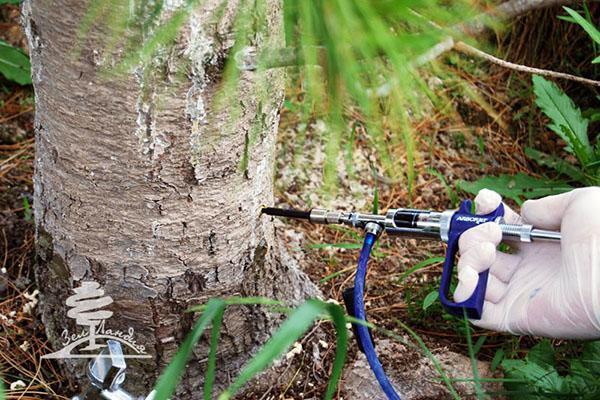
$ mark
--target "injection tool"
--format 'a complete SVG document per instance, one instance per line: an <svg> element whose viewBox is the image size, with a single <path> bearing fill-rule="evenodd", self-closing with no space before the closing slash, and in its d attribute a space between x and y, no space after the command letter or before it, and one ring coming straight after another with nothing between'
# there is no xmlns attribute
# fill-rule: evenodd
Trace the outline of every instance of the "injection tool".
<svg viewBox="0 0 600 400"><path fill-rule="evenodd" d="M262 213L267 215L307 220L316 224L341 224L365 230L365 237L359 258L354 285L344 292L344 301L349 314L360 320L366 321L364 302L363 298L367 265L371 250L378 237L384 232L393 236L444 241L448 243L439 290L439 298L446 311L453 315L462 317L464 312L470 319L481 319L488 277L488 270L479 273L477 285L471 297L461 302L455 302L451 300L450 288L459 239L465 231L480 224L491 222L498 224L506 241L530 242L537 241L561 241L560 232L539 229L527 224L508 224L503 220L504 208L502 204L489 214L479 215L472 213L472 202L465 199L457 210L447 210L442 212L400 208L388 210L384 215L368 214L356 212L331 211L317 208L307 211L267 207L262 209ZM377 357L369 330L365 325L353 324L360 350L364 352L371 368L387 397L392 400L400 400L399 396L390 383Z"/></svg>

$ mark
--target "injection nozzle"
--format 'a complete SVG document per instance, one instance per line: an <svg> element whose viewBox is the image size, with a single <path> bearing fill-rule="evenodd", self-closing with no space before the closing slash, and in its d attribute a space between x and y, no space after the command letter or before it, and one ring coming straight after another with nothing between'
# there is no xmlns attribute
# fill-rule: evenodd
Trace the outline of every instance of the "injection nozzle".
<svg viewBox="0 0 600 400"><path fill-rule="evenodd" d="M264 214L274 216L290 218L298 219L302 219L309 220L310 218L311 211L298 210L294 209L287 209L272 207L263 207L261 210L261 214Z"/></svg>

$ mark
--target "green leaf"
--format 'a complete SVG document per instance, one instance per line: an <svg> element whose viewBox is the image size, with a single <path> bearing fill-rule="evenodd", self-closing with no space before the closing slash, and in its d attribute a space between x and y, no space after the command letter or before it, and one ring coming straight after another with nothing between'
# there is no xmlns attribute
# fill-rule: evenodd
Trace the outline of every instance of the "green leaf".
<svg viewBox="0 0 600 400"><path fill-rule="evenodd" d="M562 16L557 16L557 19L562 20L573 23L577 23L576 22L572 17L568 16L564 16L560 15Z"/></svg>
<svg viewBox="0 0 600 400"><path fill-rule="evenodd" d="M345 322L341 324L339 311L335 311L329 306L335 306L316 300L308 300L294 311L256 355L249 361L231 385L219 396L219 400L230 399L247 382L254 376L262 371L275 360L296 341L300 338L319 316L325 311L329 311L334 321L338 338L338 345L334 365L337 369L345 358L346 329ZM336 377L333 373L329 384L326 399L330 399L334 391L338 378L341 370L335 370ZM343 348L339 346L344 344Z"/></svg>
<svg viewBox="0 0 600 400"><path fill-rule="evenodd" d="M527 355L527 359L538 364L545 364L549 366L554 367L556 363L555 356L555 351L552 345L549 340L545 339L531 348Z"/></svg>
<svg viewBox="0 0 600 400"><path fill-rule="evenodd" d="M418 263L408 270L404 272L398 280L398 283L402 283L408 276L415 272L419 270L427 267L434 264L443 262L446 259L443 257L431 257L429 258L424 260Z"/></svg>
<svg viewBox="0 0 600 400"><path fill-rule="evenodd" d="M312 249L337 248L344 249L358 249L362 248L362 245L358 243L318 243L314 244L310 244L308 247Z"/></svg>
<svg viewBox="0 0 600 400"><path fill-rule="evenodd" d="M526 147L525 152L526 156L535 161L539 164L553 169L559 173L567 176L575 181L582 183L587 183L587 176L579 169L565 160L558 157L541 152L532 148Z"/></svg>
<svg viewBox="0 0 600 400"><path fill-rule="evenodd" d="M496 352L491 362L490 367L491 371L495 371L503 360L505 355L504 350L501 348L496 351Z"/></svg>
<svg viewBox="0 0 600 400"><path fill-rule="evenodd" d="M424 298L423 303L423 310L427 310L438 298L440 293L436 290L431 292Z"/></svg>
<svg viewBox="0 0 600 400"><path fill-rule="evenodd" d="M296 106L290 100L286 98L284 101L284 108L292 112L295 112L296 110Z"/></svg>
<svg viewBox="0 0 600 400"><path fill-rule="evenodd" d="M535 399L544 399L546 394L560 394L562 391L563 379L559 375L555 368L546 364L538 364L527 359L521 360L505 360L501 362L504 369L505 377L509 380L514 380L513 382L509 381L505 381L505 388L511 391L528 393L531 395L518 398Z"/></svg>
<svg viewBox="0 0 600 400"><path fill-rule="evenodd" d="M222 313L225 306L224 301L219 299L210 299L204 311L192 330L181 345L177 353L160 377L155 388L156 392L154 398L156 400L166 400L171 397L183 373L189 358L195 345L198 341L206 328L215 317Z"/></svg>
<svg viewBox="0 0 600 400"><path fill-rule="evenodd" d="M589 142L587 131L588 125L588 120L583 117L580 109L576 107L572 100L553 83L536 74L532 78L536 97L535 101L539 108L553 121L547 126L567 143L567 151L574 152L584 166L593 157L593 150Z"/></svg>
<svg viewBox="0 0 600 400"><path fill-rule="evenodd" d="M565 373L564 368L559 375L557 368L558 363L556 357L557 352L548 340L543 340L531 349L523 360L506 360L502 361L505 376L504 385L508 392L510 398L539 400L550 398L555 398L595 400L600 392L600 341L584 343L581 358L569 359L569 370ZM566 360L560 359L560 365L564 366Z"/></svg>
<svg viewBox="0 0 600 400"><path fill-rule="evenodd" d="M505 386L508 390L519 392L528 392L530 396L525 396L522 398L531 399L543 399L549 394L555 395L564 394L566 386L564 380L558 373L555 367L555 351L551 344L548 340L544 340L531 348L524 360L505 360L501 362L504 369L505 377L516 382L505 381Z"/></svg>
<svg viewBox="0 0 600 400"><path fill-rule="evenodd" d="M587 369L583 363L579 360L572 360L570 364L569 374L564 377L564 393L574 394L570 397L593 400L597 399L600 392L600 380L597 374L594 373Z"/></svg>
<svg viewBox="0 0 600 400"><path fill-rule="evenodd" d="M570 129L565 126L560 126L563 133L568 139L571 146L573 152L576 156L578 160L584 168L594 161L594 151L592 146L588 143L587 147L582 143L579 140Z"/></svg>
<svg viewBox="0 0 600 400"><path fill-rule="evenodd" d="M33 214L29 201L27 197L23 197L24 218L26 222L32 222L33 220Z"/></svg>
<svg viewBox="0 0 600 400"><path fill-rule="evenodd" d="M469 193L476 195L480 190L485 188L493 190L499 193L503 197L512 199L519 204L523 203L523 199L528 199L535 198L562 193L572 190L571 186L563 181L544 178L536 178L520 173L513 176L509 175L491 176L487 176L473 182L469 182L461 180L457 183L457 187Z"/></svg>
<svg viewBox="0 0 600 400"><path fill-rule="evenodd" d="M22 85L32 84L31 75L31 67L29 59L26 55L3 40L0 40L0 72L8 79Z"/></svg>
<svg viewBox="0 0 600 400"><path fill-rule="evenodd" d="M587 119L591 122L595 122L600 121L600 108L588 108L584 110L582 110L582 116Z"/></svg>
<svg viewBox="0 0 600 400"><path fill-rule="evenodd" d="M478 354L481 349L487 338L486 334L481 336L479 336L477 340L473 346L473 352L474 354Z"/></svg>
<svg viewBox="0 0 600 400"><path fill-rule="evenodd" d="M593 41L600 44L600 32L592 23L587 20L577 12L568 7L563 7L564 10L570 15L574 22L583 28L588 34Z"/></svg>
<svg viewBox="0 0 600 400"><path fill-rule="evenodd" d="M284 306L283 302L264 297L257 296L253 297L240 297L234 296L223 299L226 306L233 305L264 305L268 307L275 308L280 308ZM185 312L204 312L209 304L205 304L203 305L198 305L190 307Z"/></svg>
<svg viewBox="0 0 600 400"><path fill-rule="evenodd" d="M591 63L594 64L600 63L600 56L597 56L597 57L593 59Z"/></svg>
<svg viewBox="0 0 600 400"><path fill-rule="evenodd" d="M600 377L600 340L593 341L584 343L581 358L582 363L591 371L595 374Z"/></svg>
<svg viewBox="0 0 600 400"><path fill-rule="evenodd" d="M21 0L0 0L0 5L7 4L12 4L16 5L20 3Z"/></svg>

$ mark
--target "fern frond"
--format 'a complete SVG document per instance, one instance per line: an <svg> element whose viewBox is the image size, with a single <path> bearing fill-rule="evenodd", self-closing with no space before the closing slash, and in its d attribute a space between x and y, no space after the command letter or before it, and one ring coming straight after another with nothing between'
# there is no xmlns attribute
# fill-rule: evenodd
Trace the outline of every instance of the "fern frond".
<svg viewBox="0 0 600 400"><path fill-rule="evenodd" d="M548 127L567 143L566 150L575 154L583 166L593 159L593 149L589 141L587 129L589 121L583 117L581 111L567 95L558 88L558 86L540 76L534 75L533 80L534 90L536 97L535 101L539 108L552 120Z"/></svg>

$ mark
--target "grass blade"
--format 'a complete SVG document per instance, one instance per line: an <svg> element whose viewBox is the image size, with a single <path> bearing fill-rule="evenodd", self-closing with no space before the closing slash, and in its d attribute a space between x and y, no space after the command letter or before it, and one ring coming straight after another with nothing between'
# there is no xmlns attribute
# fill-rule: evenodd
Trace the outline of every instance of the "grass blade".
<svg viewBox="0 0 600 400"><path fill-rule="evenodd" d="M504 350L500 347L495 353L490 365L491 372L495 372L495 371L503 360L505 356Z"/></svg>
<svg viewBox="0 0 600 400"><path fill-rule="evenodd" d="M215 378L216 362L217 346L224 313L225 307L221 307L217 312L213 319L211 331L210 348L208 359L207 371L206 372L204 384L204 400L211 400L211 396Z"/></svg>
<svg viewBox="0 0 600 400"><path fill-rule="evenodd" d="M354 270L356 268L353 266L335 272L326 276L319 280L319 283L322 284L341 275L349 272Z"/></svg>
<svg viewBox="0 0 600 400"><path fill-rule="evenodd" d="M265 305L271 307L280 307L284 305L284 303L280 301L258 296L254 297L238 297L234 296L223 299L225 305ZM208 304L193 306L187 309L187 312L203 312L207 308Z"/></svg>
<svg viewBox="0 0 600 400"><path fill-rule="evenodd" d="M215 317L224 310L225 304L222 299L210 299L205 310L190 333L180 347L177 353L160 377L155 388L156 392L153 400L166 400L171 397L183 373L189 358L195 345L198 341L206 328Z"/></svg>
<svg viewBox="0 0 600 400"><path fill-rule="evenodd" d="M473 345L472 340L471 333L471 329L468 318L467 319L466 309L463 308L463 317L465 333L467 341L468 351L471 364L476 394L478 399L484 399L484 392L481 383L477 366L477 360L475 356L476 352Z"/></svg>
<svg viewBox="0 0 600 400"><path fill-rule="evenodd" d="M582 27L588 34L592 40L598 44L600 44L600 31L580 14L568 7L563 7L564 10L572 17L572 21L576 23Z"/></svg>
<svg viewBox="0 0 600 400"><path fill-rule="evenodd" d="M553 169L560 174L563 174L576 181L583 183L587 181L586 175L576 167L565 160L559 157L547 154L527 146L524 151L527 157L533 160L539 164Z"/></svg>
<svg viewBox="0 0 600 400"><path fill-rule="evenodd" d="M475 355L478 354L486 340L487 340L487 336L483 335L478 338L473 347L473 350Z"/></svg>
<svg viewBox="0 0 600 400"><path fill-rule="evenodd" d="M418 263L408 270L404 272L400 278L398 279L398 283L402 283L408 276L419 270L427 267L431 265L443 262L446 259L443 257L431 257Z"/></svg>
<svg viewBox="0 0 600 400"><path fill-rule="evenodd" d="M317 243L315 244L310 244L307 248L314 249L336 248L345 249L358 249L362 248L362 244L356 243Z"/></svg>
<svg viewBox="0 0 600 400"><path fill-rule="evenodd" d="M338 382L341 376L346 357L347 351L348 335L346 325L346 320L344 312L342 308L334 304L327 304L327 310L331 317L335 327L337 340L336 343L336 353L330 378L325 396L326 400L332 399L335 393Z"/></svg>
<svg viewBox="0 0 600 400"><path fill-rule="evenodd" d="M265 369L268 365L274 361L300 337L311 326L314 321L325 309L325 303L315 300L309 300L294 311L256 355L246 365L232 384L219 396L219 400L226 400L232 398L239 389L254 376Z"/></svg>
<svg viewBox="0 0 600 400"><path fill-rule="evenodd" d="M449 391L452 396L455 400L460 400L461 398L452 385L452 383L444 371L439 361L431 352L419 335L411 329L405 324L399 320L394 320L400 327L411 335L417 342L422 350L425 354L432 362L437 371L440 375L442 379Z"/></svg>

